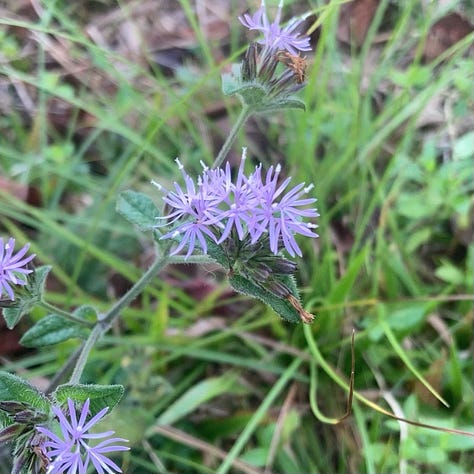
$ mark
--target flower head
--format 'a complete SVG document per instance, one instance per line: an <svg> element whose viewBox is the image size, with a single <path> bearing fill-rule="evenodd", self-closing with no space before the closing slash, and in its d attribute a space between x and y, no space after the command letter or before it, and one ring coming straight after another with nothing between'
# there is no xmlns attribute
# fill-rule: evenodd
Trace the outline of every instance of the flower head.
<svg viewBox="0 0 474 474"><path fill-rule="evenodd" d="M277 13L273 22L269 22L264 1L262 0L260 9L252 15L245 14L238 19L247 29L260 31L263 35L263 39L258 41L261 44L270 49L281 50L285 50L293 55L297 55L299 51L309 51L311 50L309 37L301 34L299 30L303 20L299 19L292 19L284 28L280 24L283 1L281 0L278 7Z"/></svg>
<svg viewBox="0 0 474 474"><path fill-rule="evenodd" d="M171 209L167 218L170 224L175 224L172 230L162 236L161 239L180 238L180 242L172 252L172 256L187 247L186 258L190 256L197 244L207 254L208 239L218 244L230 239L237 239L241 242L249 238L252 243L256 243L260 238L269 244L269 250L276 256L283 246L291 256L302 256L302 252L295 240L295 233L314 238L318 236L312 230L316 225L304 221L304 219L318 217L316 209L310 207L317 199L302 197L313 188L302 183L287 191L291 177L279 184L280 166L271 167L263 179L261 163L247 176L244 170L246 152L244 148L240 166L234 180L228 162L224 169L210 169L206 167L195 183L182 169L186 186L184 190L175 182L173 191L167 191L162 186L157 185L164 194L163 200Z"/></svg>
<svg viewBox="0 0 474 474"><path fill-rule="evenodd" d="M88 431L102 419L108 411L108 407L103 409L88 421L90 399L86 400L81 410L78 419L73 400L68 398L68 406L69 418L59 407L53 407L53 411L58 419L60 425L61 437L44 427L37 427L38 431L49 439L42 444L43 452L49 462L46 474L59 474L68 473L86 474L91 462L98 474L113 474L122 472L120 468L104 454L114 451L122 451L130 449L120 444L112 444L128 442L122 438L109 438L115 432L109 431L98 433L88 433ZM88 440L107 438L94 446L88 445Z"/></svg>
<svg viewBox="0 0 474 474"><path fill-rule="evenodd" d="M5 291L12 302L15 299L13 290L10 284L19 285L26 285L26 280L23 275L29 274L33 271L24 267L35 257L35 253L25 258L24 257L31 244L27 244L23 247L14 255L15 239L10 238L6 245L1 237L0 239L0 298Z"/></svg>
<svg viewBox="0 0 474 474"><path fill-rule="evenodd" d="M255 231L252 237L254 243L263 233L268 231L271 252L277 254L279 244L282 240L285 248L291 256L297 255L302 257L302 253L294 238L294 234L300 234L314 238L319 236L310 229L317 227L315 224L304 222L302 218L313 218L318 217L317 209L305 207L316 202L315 198L300 199L303 195L308 193L314 186L305 187L305 183L300 183L289 191L283 194L292 179L288 178L278 185L278 178L282 168L278 165L275 167L271 166L266 175L265 182L260 185L260 204L255 210Z"/></svg>

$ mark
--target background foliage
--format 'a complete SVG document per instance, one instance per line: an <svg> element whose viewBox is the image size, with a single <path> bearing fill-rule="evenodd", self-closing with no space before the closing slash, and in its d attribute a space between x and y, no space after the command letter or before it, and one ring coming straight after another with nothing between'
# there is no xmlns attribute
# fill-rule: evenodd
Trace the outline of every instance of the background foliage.
<svg viewBox="0 0 474 474"><path fill-rule="evenodd" d="M261 303L234 294L215 267L174 266L161 275L93 352L83 382L125 385L125 397L106 420L121 436L131 440L132 451L123 456L124 473L213 472L279 473L375 472L472 472L473 438L415 427L392 420L355 398L352 417L338 425L332 423L345 412L351 363L350 338L355 328L355 391L397 416L449 428L473 430L473 222L474 78L472 6L470 2L379 1L348 3L287 2L286 14L313 11L307 26L324 24L315 30L306 87L301 94L308 109L252 119L228 159L237 163L241 145L249 146L249 156L267 166L279 162L295 182L314 182L319 211L320 238L315 242L302 242L305 258L298 262L304 307L318 316L311 328L285 323ZM7 2L0 15L0 223L3 235L13 235L20 244L30 240L38 262L53 267L48 283L50 301L67 309L90 303L104 309L139 277L153 257L152 238L130 226L115 210L117 194L127 188L146 193L162 206L151 179L169 182L179 177L173 160L178 155L189 171L200 171L200 160L210 164L238 112L239 104L222 96L219 75L239 59L247 39L235 17L244 10L241 2L144 1L140 2L58 2ZM15 340L29 328L24 322L18 332L2 332L2 367L44 386L79 343L71 340L41 351L16 351ZM9 458L3 455L0 471L9 473ZM30 316L33 322L45 315L39 309Z"/></svg>

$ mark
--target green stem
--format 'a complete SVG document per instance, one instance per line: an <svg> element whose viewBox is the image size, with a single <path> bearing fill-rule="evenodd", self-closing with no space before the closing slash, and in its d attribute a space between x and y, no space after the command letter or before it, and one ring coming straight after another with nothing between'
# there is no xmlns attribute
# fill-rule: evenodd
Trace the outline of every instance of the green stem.
<svg viewBox="0 0 474 474"><path fill-rule="evenodd" d="M78 384L83 371L87 362L88 356L95 344L100 338L105 330L106 326L105 326L100 322L98 322L90 334L88 338L82 347L81 351L79 355L75 366L69 382L71 384Z"/></svg>
<svg viewBox="0 0 474 474"><path fill-rule="evenodd" d="M84 343L74 351L69 357L65 364L61 368L54 376L51 380L46 390L45 389L45 394L49 394L53 392L57 387L68 372L72 371L72 370L76 363L81 353L84 346Z"/></svg>
<svg viewBox="0 0 474 474"><path fill-rule="evenodd" d="M70 379L71 384L78 384L81 376L86 364L89 354L96 343L101 337L108 330L112 324L120 315L123 309L127 307L144 289L147 285L168 263L169 256L159 256L150 267L133 286L128 292L123 295L95 325L87 340L82 347L73 372ZM168 249L163 249L166 253Z"/></svg>
<svg viewBox="0 0 474 474"><path fill-rule="evenodd" d="M247 105L243 105L243 107L236 122L230 132L227 138L213 164L212 168L215 169L221 166L231 147L240 129L252 113L251 108Z"/></svg>
<svg viewBox="0 0 474 474"><path fill-rule="evenodd" d="M128 306L144 289L148 284L169 262L169 256L159 256L149 268L133 286L130 290L121 297L104 316L101 320L101 323L105 326L109 326L118 317L122 310ZM162 249L167 253L168 249Z"/></svg>
<svg viewBox="0 0 474 474"><path fill-rule="evenodd" d="M77 317L43 300L37 303L41 307L42 307L48 311L61 317L72 322L88 327L92 327L94 325L93 323Z"/></svg>

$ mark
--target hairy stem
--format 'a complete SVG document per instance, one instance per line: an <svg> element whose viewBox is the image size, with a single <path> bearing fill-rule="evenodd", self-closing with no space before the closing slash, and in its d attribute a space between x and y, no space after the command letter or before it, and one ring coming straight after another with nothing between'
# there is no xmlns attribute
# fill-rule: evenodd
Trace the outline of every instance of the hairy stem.
<svg viewBox="0 0 474 474"><path fill-rule="evenodd" d="M212 168L215 169L221 166L231 147L240 129L245 123L252 113L250 107L244 104L243 107L236 122L230 132L226 140L218 154L213 164Z"/></svg>
<svg viewBox="0 0 474 474"><path fill-rule="evenodd" d="M101 322L98 322L90 334L88 338L82 347L75 366L72 374L68 383L75 384L79 383L81 376L87 362L88 357L91 351L95 344L100 338L105 330L104 331L105 326L103 326Z"/></svg>
<svg viewBox="0 0 474 474"><path fill-rule="evenodd" d="M73 372L70 379L70 383L79 383L83 371L90 353L95 344L110 327L114 321L119 317L123 309L127 307L144 289L147 285L169 262L169 257L160 255L149 268L133 286L128 292L123 295L95 325L87 340L82 347ZM168 253L168 248L166 248L164 253Z"/></svg>
<svg viewBox="0 0 474 474"><path fill-rule="evenodd" d="M149 268L133 286L131 289L120 298L104 316L101 320L101 323L105 326L109 326L119 315L124 308L128 307L131 302L141 293L148 284L169 262L169 257L160 255ZM165 252L167 253L168 249L166 247Z"/></svg>
<svg viewBox="0 0 474 474"><path fill-rule="evenodd" d="M72 370L76 363L81 353L84 346L84 343L79 347L70 355L68 359L58 372L54 376L51 380L46 390L45 389L45 394L49 394L53 392L61 382L68 372Z"/></svg>

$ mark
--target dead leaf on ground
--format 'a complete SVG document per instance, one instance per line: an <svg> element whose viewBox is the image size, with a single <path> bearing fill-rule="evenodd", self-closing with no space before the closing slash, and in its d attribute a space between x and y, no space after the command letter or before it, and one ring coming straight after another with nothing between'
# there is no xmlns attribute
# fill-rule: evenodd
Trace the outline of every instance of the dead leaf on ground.
<svg viewBox="0 0 474 474"><path fill-rule="evenodd" d="M0 190L5 193L19 200L34 206L38 208L41 204L41 196L39 191L36 187L23 184L17 182L0 176Z"/></svg>
<svg viewBox="0 0 474 474"><path fill-rule="evenodd" d="M451 13L433 24L427 36L423 54L424 59L431 61L439 56L455 44L474 31L474 27L467 20L457 13Z"/></svg>
<svg viewBox="0 0 474 474"><path fill-rule="evenodd" d="M341 6L337 35L338 40L343 42L360 46L364 43L367 34L379 4L379 0L354 0L354 1L346 3Z"/></svg>

